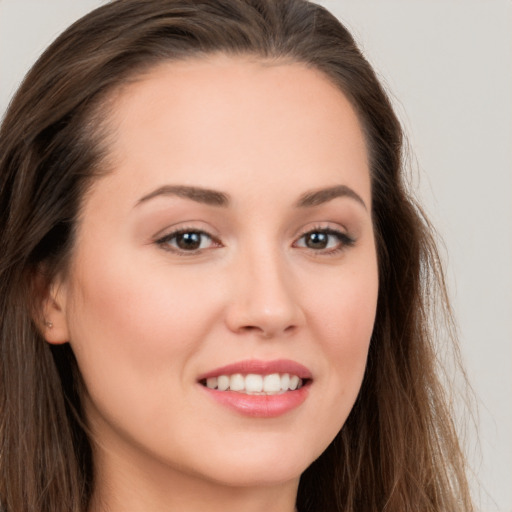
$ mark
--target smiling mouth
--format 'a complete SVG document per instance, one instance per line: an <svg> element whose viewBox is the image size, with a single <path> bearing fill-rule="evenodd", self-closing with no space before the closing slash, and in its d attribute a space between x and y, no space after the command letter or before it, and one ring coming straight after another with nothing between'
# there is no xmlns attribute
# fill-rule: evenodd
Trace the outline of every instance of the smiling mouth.
<svg viewBox="0 0 512 512"><path fill-rule="evenodd" d="M294 374L284 373L274 373L265 375L255 374L246 374L237 373L230 375L221 375L200 380L202 385L210 389L221 391L232 391L249 395L275 395L282 394L299 389L309 382L310 379L303 379Z"/></svg>

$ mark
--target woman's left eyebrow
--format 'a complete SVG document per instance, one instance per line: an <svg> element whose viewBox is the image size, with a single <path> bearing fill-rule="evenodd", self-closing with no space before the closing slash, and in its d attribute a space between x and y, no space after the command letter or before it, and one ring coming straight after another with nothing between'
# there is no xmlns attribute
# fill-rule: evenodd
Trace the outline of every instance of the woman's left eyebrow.
<svg viewBox="0 0 512 512"><path fill-rule="evenodd" d="M367 207L364 201L359 194L358 194L351 188L345 185L338 185L330 187L307 192L300 197L295 206L301 208L315 207L339 197L347 197L354 200L362 205L367 211Z"/></svg>

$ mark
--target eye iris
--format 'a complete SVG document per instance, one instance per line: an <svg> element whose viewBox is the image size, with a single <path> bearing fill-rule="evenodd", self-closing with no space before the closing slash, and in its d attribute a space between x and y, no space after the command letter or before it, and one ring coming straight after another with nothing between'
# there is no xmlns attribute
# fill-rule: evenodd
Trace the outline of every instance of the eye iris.
<svg viewBox="0 0 512 512"><path fill-rule="evenodd" d="M306 247L313 249L323 249L327 247L329 239L329 235L327 233L317 232L307 234L306 239Z"/></svg>
<svg viewBox="0 0 512 512"><path fill-rule="evenodd" d="M185 250L194 250L200 248L201 244L201 234L196 232L186 232L188 233L183 233L176 235L176 243L179 248Z"/></svg>

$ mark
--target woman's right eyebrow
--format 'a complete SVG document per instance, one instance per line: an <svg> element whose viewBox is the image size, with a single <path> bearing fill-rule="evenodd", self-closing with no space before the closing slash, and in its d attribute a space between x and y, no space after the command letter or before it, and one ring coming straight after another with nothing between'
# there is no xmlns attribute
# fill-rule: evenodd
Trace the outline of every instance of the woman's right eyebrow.
<svg viewBox="0 0 512 512"><path fill-rule="evenodd" d="M154 198L161 196L175 196L187 199L204 204L213 206L226 207L229 205L230 200L228 195L222 192L200 187L180 185L165 185L160 187L139 199L135 206L137 206Z"/></svg>

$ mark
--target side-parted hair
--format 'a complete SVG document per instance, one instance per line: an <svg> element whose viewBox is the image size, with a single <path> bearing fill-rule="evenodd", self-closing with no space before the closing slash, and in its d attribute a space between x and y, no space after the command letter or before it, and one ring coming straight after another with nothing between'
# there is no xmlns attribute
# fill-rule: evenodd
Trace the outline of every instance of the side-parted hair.
<svg viewBox="0 0 512 512"><path fill-rule="evenodd" d="M362 389L345 425L323 454L303 473L296 502L299 512L468 512L473 510L466 480L464 460L450 413L449 402L439 379L436 352L450 348L434 344L435 322L451 320L442 273L430 226L406 190L403 159L403 133L386 93L347 30L326 9L303 0L119 0L103 5L72 25L47 49L28 74L7 110L0 132L0 508L4 512L86 512L94 486L92 451L81 403L83 384L70 345L52 346L41 335L40 295L58 273L65 272L73 250L76 222L90 183L108 171L108 114L120 87L162 63L207 56L219 52L229 55L252 55L264 59L301 63L321 72L351 101L365 133L370 163L373 219L379 261L379 293L376 319ZM434 309L441 309L441 319L432 317Z"/></svg>

